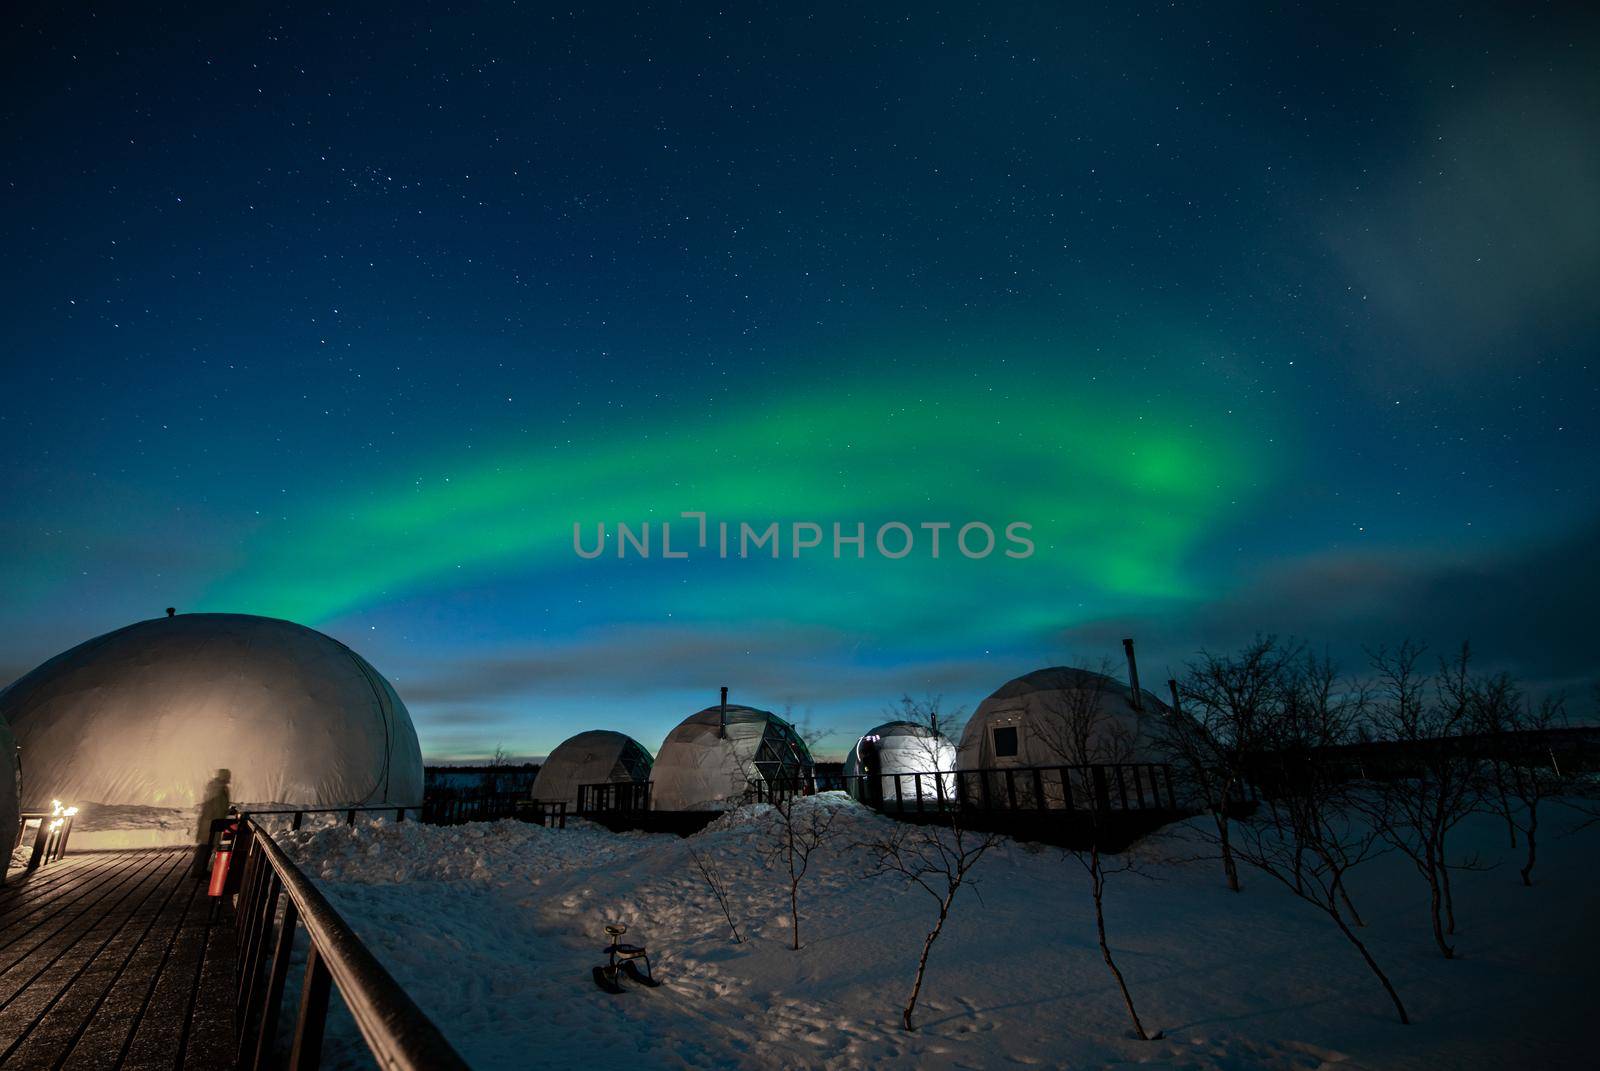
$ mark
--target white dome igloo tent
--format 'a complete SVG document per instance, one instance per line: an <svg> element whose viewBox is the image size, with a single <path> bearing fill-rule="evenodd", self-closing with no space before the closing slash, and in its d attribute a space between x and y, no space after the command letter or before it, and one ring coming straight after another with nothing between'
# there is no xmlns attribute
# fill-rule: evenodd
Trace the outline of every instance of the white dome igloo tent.
<svg viewBox="0 0 1600 1071"><path fill-rule="evenodd" d="M0 693L0 717L8 719L24 757L24 808L47 809L52 798L82 807L72 842L81 846L121 846L194 840L204 816L227 804L338 805L419 805L424 785L420 749L408 712L388 682L359 655L332 638L289 621L239 614L187 614L140 622L88 641L44 663Z"/></svg>
<svg viewBox="0 0 1600 1071"><path fill-rule="evenodd" d="M707 708L684 720L668 734L655 759L652 776L651 805L653 810L684 811L728 809L744 798L753 784L811 777L814 765L808 747L788 721L772 713L745 706L724 704Z"/></svg>
<svg viewBox="0 0 1600 1071"><path fill-rule="evenodd" d="M1160 744L1163 719L1172 716L1169 708L1148 690L1137 691L1107 674L1074 667L1050 667L1011 680L980 703L965 727L957 753L963 792L970 797L983 792L987 781L988 797L996 805L1007 806L1014 795L1018 806L1038 806L1032 776L1005 776L1008 769L1071 767L1093 764L1159 764L1169 761ZM1060 776L1046 776L1040 780L1046 806L1061 807L1067 805ZM1074 805L1085 806L1094 796L1088 778L1072 779ZM977 770L996 771L982 778L968 775Z"/></svg>
<svg viewBox="0 0 1600 1071"><path fill-rule="evenodd" d="M956 791L954 771L957 765L957 749L951 741L930 727L898 719L875 727L861 737L845 758L843 769L847 791L856 799L874 806L914 805L954 800Z"/></svg>
<svg viewBox="0 0 1600 1071"><path fill-rule="evenodd" d="M641 784L651 780L652 759L648 751L634 739L622 733L605 730L591 730L572 736L553 749L540 768L531 790L532 799L543 801L564 801L574 808L578 807L581 786L602 783Z"/></svg>
<svg viewBox="0 0 1600 1071"><path fill-rule="evenodd" d="M0 880L2 880L18 835L20 818L20 774L17 760L18 754L14 739L4 717L0 717Z"/></svg>

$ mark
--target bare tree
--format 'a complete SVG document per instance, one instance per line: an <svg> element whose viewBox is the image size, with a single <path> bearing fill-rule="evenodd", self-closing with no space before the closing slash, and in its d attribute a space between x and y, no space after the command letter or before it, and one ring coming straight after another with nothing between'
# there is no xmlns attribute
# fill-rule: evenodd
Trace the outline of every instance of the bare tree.
<svg viewBox="0 0 1600 1071"><path fill-rule="evenodd" d="M771 809L768 819L768 861L787 875L787 894L790 908L792 948L798 951L801 947L799 909L799 891L812 859L833 837L836 809L819 800L804 797L797 791L775 789L770 797Z"/></svg>
<svg viewBox="0 0 1600 1071"><path fill-rule="evenodd" d="M1329 749L1346 741L1365 696L1358 684L1336 686L1337 672L1330 661L1306 655L1297 665L1278 664L1273 672L1279 678L1272 686L1281 700L1263 708L1263 719L1257 726L1268 777L1260 809L1240 822L1234 849L1240 861L1279 882L1296 897L1324 912L1362 957L1391 1000L1402 1024L1410 1023L1407 1012L1393 984L1351 926L1361 924L1348 894L1347 876L1358 865L1384 850L1378 829L1351 803L1343 773L1329 760Z"/></svg>
<svg viewBox="0 0 1600 1071"><path fill-rule="evenodd" d="M1366 810L1382 839L1409 858L1430 889L1430 920L1436 944L1446 959L1456 954L1447 937L1456 931L1450 870L1475 867L1472 860L1450 861L1449 836L1455 826L1479 806L1480 786L1475 762L1459 739L1471 726L1478 703L1479 685L1471 675L1471 649L1464 644L1455 658L1441 663L1439 677L1431 680L1416 668L1425 649L1408 641L1392 651L1380 649L1371 656L1378 683L1370 719L1379 739L1399 745L1399 769L1390 769L1373 784L1377 791Z"/></svg>
<svg viewBox="0 0 1600 1071"><path fill-rule="evenodd" d="M1474 727L1484 738L1489 755L1487 766L1494 794L1485 801L1501 816L1509 828L1514 848L1520 831L1526 847L1525 863L1519 872L1524 886L1532 886L1531 875L1537 860L1540 805L1544 799L1562 792L1566 782L1552 753L1542 755L1535 744L1521 734L1541 733L1566 723L1564 695L1547 696L1536 703L1521 693L1512 679L1503 673L1476 689Z"/></svg>
<svg viewBox="0 0 1600 1071"><path fill-rule="evenodd" d="M716 898L728 924L736 943L742 943L742 936L731 912L726 884L710 859L690 849L689 854L694 865Z"/></svg>
<svg viewBox="0 0 1600 1071"><path fill-rule="evenodd" d="M1320 805L1347 806L1352 798L1345 788L1352 770L1332 757L1330 750L1355 740L1368 704L1368 691L1359 680L1343 680L1331 658L1300 649L1295 660L1278 666L1281 682L1275 689L1277 699L1265 707L1259 730L1258 751L1250 761L1267 803L1261 817L1279 824L1296 819L1295 802L1308 794ZM1341 881L1335 886L1350 921L1359 928L1365 925L1351 898L1346 884ZM1305 880L1303 870L1309 848L1301 837L1302 848L1291 871L1298 887ZM1327 841L1320 850L1337 851L1338 841ZM1297 837L1292 829L1279 832Z"/></svg>
<svg viewBox="0 0 1600 1071"><path fill-rule="evenodd" d="M870 874L895 877L926 892L938 904L936 919L923 940L914 979L901 1015L904 1030L914 1031L914 1012L923 986L930 955L962 889L978 886L973 872L987 852L1002 840L998 834L969 829L959 808L952 807L939 813L936 819L917 824L893 823L881 837L866 845L873 858ZM936 731L943 724L937 698L920 703L904 698L899 709L903 719Z"/></svg>
<svg viewBox="0 0 1600 1071"><path fill-rule="evenodd" d="M1285 667L1300 656L1300 646L1270 636L1259 637L1234 656L1202 652L1198 660L1189 664L1181 681L1175 686L1177 709L1159 724L1159 741L1200 796L1213 822L1213 840L1219 850L1228 889L1240 891L1239 873L1231 848L1231 824L1254 758L1261 750L1264 727L1281 701Z"/></svg>
<svg viewBox="0 0 1600 1071"><path fill-rule="evenodd" d="M1040 721L1037 734L1041 743L1065 766L1094 767L1131 762L1135 740L1125 720L1110 712L1105 683L1109 674L1084 670L1068 670L1069 677L1048 693L1048 717ZM1104 905L1108 878L1114 874L1135 872L1135 858L1131 851L1110 860L1104 850L1109 816L1100 792L1097 771L1090 768L1087 805L1086 845L1063 849L1079 863L1088 875L1098 942L1104 962L1116 982L1137 1038L1150 1040L1137 1011L1124 975L1116 964L1107 936ZM1063 784L1063 793L1072 791L1071 784Z"/></svg>
<svg viewBox="0 0 1600 1071"><path fill-rule="evenodd" d="M949 821L915 825L897 823L883 837L868 845L876 857L872 874L895 875L927 892L938 904L936 920L923 941L913 982L902 1013L903 1026L908 1032L915 1029L913 1017L923 984L930 954L941 933L961 888L977 884L972 872L987 851L1001 841L998 834L970 830L957 818L951 817Z"/></svg>

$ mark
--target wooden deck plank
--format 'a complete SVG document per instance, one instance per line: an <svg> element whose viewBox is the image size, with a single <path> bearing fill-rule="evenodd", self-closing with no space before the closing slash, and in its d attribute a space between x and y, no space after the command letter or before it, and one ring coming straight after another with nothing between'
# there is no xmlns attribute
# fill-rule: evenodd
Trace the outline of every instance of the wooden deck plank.
<svg viewBox="0 0 1600 1071"><path fill-rule="evenodd" d="M109 882L114 880L117 873L137 864L138 860L119 855L93 861L85 866L73 868L69 878L51 883L28 881L16 885L16 898L0 905L0 954L11 947L16 941L34 931L39 917L59 911L66 899L85 901L101 894ZM68 864L64 862L55 865L67 870Z"/></svg>
<svg viewBox="0 0 1600 1071"><path fill-rule="evenodd" d="M100 913L66 935L66 943L35 968L32 962L21 965L16 973L27 977L0 1010L0 1059L9 1060L51 1009L89 969L97 957L134 921L141 907L164 891L171 860L157 858L157 865L143 869L125 893Z"/></svg>
<svg viewBox="0 0 1600 1071"><path fill-rule="evenodd" d="M81 1036L89 1020L142 944L156 927L185 882L181 878L174 882L170 867L151 875L156 887L148 898L131 909L121 927L92 956L81 971L46 1009L11 1056L19 1066L57 1067Z"/></svg>
<svg viewBox="0 0 1600 1071"><path fill-rule="evenodd" d="M0 1060L8 1060L73 984L89 969L100 952L119 936L150 897L162 892L166 861L158 857L154 865L141 869L121 897L116 898L102 911L63 933L50 945L42 946L37 960L21 962L6 980L11 991L0 1010Z"/></svg>
<svg viewBox="0 0 1600 1071"><path fill-rule="evenodd" d="M190 876L191 849L144 849L81 862L74 855L53 866L78 865L76 877L66 870L28 896L29 879L7 887L0 903L0 921L13 907L29 911L29 934L0 956L0 1068L10 1071L69 1067L99 1071L125 1067L180 1068L186 1061L186 1048L204 1056L208 1071L232 1068L232 916L205 895L204 885ZM227 979L209 999L198 991L209 961L213 974Z"/></svg>
<svg viewBox="0 0 1600 1071"><path fill-rule="evenodd" d="M232 993L236 978L237 958L230 909L217 903L215 916L208 915L207 937L194 989L194 1002L187 1017L189 1030L184 1049L183 1068L204 1071L232 1067L236 1042L232 1009L226 997ZM226 1008L226 1014L218 1014L215 1006L218 1001Z"/></svg>
<svg viewBox="0 0 1600 1071"><path fill-rule="evenodd" d="M185 875L168 882L169 890L162 904L133 942L122 949L120 955L102 954L94 968L56 1005L36 1033L52 1021L66 1021L72 1028L64 1047L56 1051L54 1066L90 1069L116 1067L134 1026L145 1011L149 993L161 972L178 931L196 899L203 899L200 883ZM18 1049L19 1059L26 1049Z"/></svg>
<svg viewBox="0 0 1600 1071"><path fill-rule="evenodd" d="M157 979L145 1011L138 1021L121 1066L125 1069L174 1068L181 1064L191 1014L199 1007L202 1013L219 1012L231 1040L234 1009L234 990L231 982L209 993L197 995L196 987L203 965L205 948L211 935L208 912L199 912L184 921L177 932L165 966Z"/></svg>
<svg viewBox="0 0 1600 1071"><path fill-rule="evenodd" d="M56 884L75 877L87 870L113 862L116 859L106 857L105 853L70 855L61 861L30 871L19 867L8 871L4 884L0 886L0 912L7 910L7 904L19 902L24 895L34 896Z"/></svg>
<svg viewBox="0 0 1600 1071"><path fill-rule="evenodd" d="M149 875L159 869L160 857L153 854L120 871L116 879L101 895L63 905L61 910L40 920L33 935L18 942L0 960L0 1008L4 1008L41 972L47 969L84 939L90 930L112 914L148 880Z"/></svg>

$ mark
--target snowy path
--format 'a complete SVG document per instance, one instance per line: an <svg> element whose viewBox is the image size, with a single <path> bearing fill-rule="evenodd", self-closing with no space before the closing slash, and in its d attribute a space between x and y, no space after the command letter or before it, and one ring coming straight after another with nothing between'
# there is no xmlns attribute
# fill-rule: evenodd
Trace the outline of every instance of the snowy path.
<svg viewBox="0 0 1600 1071"><path fill-rule="evenodd" d="M758 824L724 821L692 839L610 833L582 822L563 832L510 822L441 828L417 824L338 827L297 834L289 848L477 1069L576 1068L613 1060L635 1068L908 1068L1087 1067L1132 1064L1188 1068L1493 1068L1586 1065L1586 1020L1599 983L1594 857L1600 830L1549 838L1537 888L1520 888L1514 867L1459 875L1460 960L1441 960L1426 929L1425 889L1399 859L1384 858L1358 872L1355 895L1370 924L1364 935L1412 1010L1415 1026L1404 1027L1352 948L1315 912L1250 873L1244 894L1228 894L1214 863L1151 862L1147 878L1120 875L1107 896L1110 937L1146 1023L1167 1038L1136 1042L1096 946L1086 880L1077 864L1057 851L1007 842L980 866L981 898L964 896L934 953L915 1035L898 1029L898 1014L933 907L927 894L861 875L865 855L843 845L821 862L803 888L802 952L790 951L784 885L762 862ZM588 978L613 918L650 946L663 988L609 997ZM730 885L747 941L734 945L716 902L690 862L690 849L712 859ZM1501 828L1484 818L1465 828L1460 845L1492 862L1511 857ZM866 840L883 819L850 804L844 844ZM1178 859L1194 849L1169 839L1148 852Z"/></svg>

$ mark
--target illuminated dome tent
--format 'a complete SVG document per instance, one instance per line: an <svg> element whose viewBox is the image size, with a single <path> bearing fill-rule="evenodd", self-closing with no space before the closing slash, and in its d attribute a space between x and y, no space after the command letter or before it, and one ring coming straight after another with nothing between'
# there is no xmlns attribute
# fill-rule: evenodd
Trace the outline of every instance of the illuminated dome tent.
<svg viewBox="0 0 1600 1071"><path fill-rule="evenodd" d="M907 721L891 721L868 731L846 755L843 770L847 789L854 798L872 805L918 800L919 782L922 801L948 800L955 799L956 746L943 735L926 726ZM914 774L926 775L919 780Z"/></svg>
<svg viewBox="0 0 1600 1071"><path fill-rule="evenodd" d="M18 765L18 754L13 737L4 718L0 716L0 879L3 879L3 870L7 865L19 831L20 813L20 775Z"/></svg>
<svg viewBox="0 0 1600 1071"><path fill-rule="evenodd" d="M134 624L92 639L46 662L0 693L0 716L8 720L27 763L23 800L26 809L47 809L52 798L84 807L77 829L89 833L115 815L130 828L144 828L159 811L164 842L195 837L199 827L174 815L204 805L205 813L233 804L344 805L419 805L424 781L419 745L407 710L387 681L359 655L329 636L287 621L239 614L174 615Z"/></svg>
<svg viewBox="0 0 1600 1071"><path fill-rule="evenodd" d="M788 721L772 713L745 706L724 704L706 708L683 721L669 733L656 757L652 774L651 805L654 810L683 811L726 809L739 803L753 783L780 781L811 776L814 762L806 744Z"/></svg>
<svg viewBox="0 0 1600 1071"><path fill-rule="evenodd" d="M966 725L958 750L959 771L1068 766L1089 763L1160 763L1168 761L1159 743L1162 719L1171 716L1169 708L1148 691L1134 689L1111 676L1079 668L1051 667L1011 680L980 703ZM1064 805L1059 778L1044 779L1046 804ZM1032 779L1013 777L1009 787L1033 805ZM1003 772L990 776L991 792L999 791L1005 780ZM969 793L979 791L982 785L975 779L962 786ZM1080 737L1079 727L1087 727L1086 739Z"/></svg>
<svg viewBox="0 0 1600 1071"><path fill-rule="evenodd" d="M604 729L578 733L556 747L541 766L530 793L533 799L545 801L565 801L574 808L579 804L579 786L602 783L643 783L651 780L652 758L641 744L625 734Z"/></svg>

